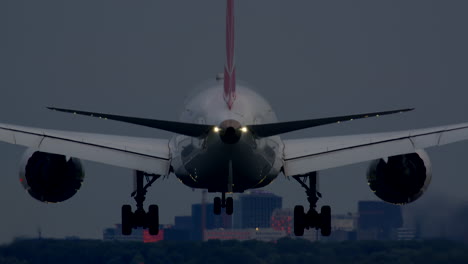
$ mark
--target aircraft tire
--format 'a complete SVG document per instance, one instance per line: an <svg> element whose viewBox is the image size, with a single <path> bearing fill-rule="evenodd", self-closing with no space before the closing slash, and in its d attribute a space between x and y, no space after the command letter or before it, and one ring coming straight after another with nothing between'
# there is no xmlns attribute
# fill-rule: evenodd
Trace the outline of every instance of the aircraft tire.
<svg viewBox="0 0 468 264"><path fill-rule="evenodd" d="M148 230L150 235L157 235L159 232L159 210L158 206L153 204L149 206L148 212L146 216L147 218Z"/></svg>
<svg viewBox="0 0 468 264"><path fill-rule="evenodd" d="M133 226L132 219L133 215L132 210L130 205L123 205L122 208L122 224L121 222L122 226L121 225L123 235L131 235Z"/></svg>
<svg viewBox="0 0 468 264"><path fill-rule="evenodd" d="M228 215L232 215L233 213L234 206L233 202L233 198L232 197L228 197L226 200L226 214Z"/></svg>
<svg viewBox="0 0 468 264"><path fill-rule="evenodd" d="M296 205L294 209L294 234L297 236L303 236L304 232L305 224L304 225L305 219L304 207L300 205Z"/></svg>
<svg viewBox="0 0 468 264"><path fill-rule="evenodd" d="M321 207L320 220L320 225L321 235L324 236L330 236L331 232L331 207L329 206L323 206Z"/></svg>

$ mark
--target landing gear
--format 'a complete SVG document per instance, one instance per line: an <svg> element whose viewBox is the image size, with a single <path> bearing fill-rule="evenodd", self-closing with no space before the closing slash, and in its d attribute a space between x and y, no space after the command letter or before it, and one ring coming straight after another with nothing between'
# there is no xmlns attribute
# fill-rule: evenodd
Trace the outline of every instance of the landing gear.
<svg viewBox="0 0 468 264"><path fill-rule="evenodd" d="M315 210L317 202L322 195L317 191L317 174L318 173L314 172L303 176L293 176L294 179L300 183L302 187L306 189L307 199L309 203L309 210L305 214L304 207L299 205L294 207L294 234L297 236L302 236L304 233L304 229L314 228L321 231L322 236L330 236L331 232L331 210L330 206L322 206L320 213ZM305 183L308 178L309 180L309 186Z"/></svg>
<svg viewBox="0 0 468 264"><path fill-rule="evenodd" d="M226 214L228 215L232 215L233 213L233 199L232 197L228 197L226 200L226 208L225 206Z"/></svg>
<svg viewBox="0 0 468 264"><path fill-rule="evenodd" d="M123 205L122 208L122 234L125 235L130 235L132 231L133 226L132 223L132 217L133 215L132 210L130 205Z"/></svg>
<svg viewBox="0 0 468 264"><path fill-rule="evenodd" d="M221 209L224 208L227 215L232 215L233 213L233 198L231 197L225 197L225 192L222 192L222 197L215 197L214 200L214 214L216 215L220 215L221 213Z"/></svg>
<svg viewBox="0 0 468 264"><path fill-rule="evenodd" d="M143 204L145 200L145 196L148 188L161 176L159 175L149 175L137 170L136 175L136 190L132 194L136 202L136 209L133 213L130 205L122 205L122 235L130 235L133 228L143 227L144 228L148 228L150 235L157 235L159 232L159 210L157 205L150 205L147 212L145 212ZM143 185L143 183L145 176L147 181L146 185Z"/></svg>
<svg viewBox="0 0 468 264"><path fill-rule="evenodd" d="M331 207L329 206L323 206L321 207L320 220L320 227L322 236L330 236L331 232Z"/></svg>

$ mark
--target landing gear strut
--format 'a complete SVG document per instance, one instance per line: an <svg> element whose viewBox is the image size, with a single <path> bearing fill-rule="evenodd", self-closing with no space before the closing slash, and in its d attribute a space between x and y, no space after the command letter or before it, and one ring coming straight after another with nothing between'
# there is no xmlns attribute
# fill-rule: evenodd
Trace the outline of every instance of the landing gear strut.
<svg viewBox="0 0 468 264"><path fill-rule="evenodd" d="M228 215L232 215L233 211L233 198L231 197L225 197L225 192L222 192L222 197L215 197L214 200L214 214L216 215L220 215L221 213L221 208L225 208L227 216Z"/></svg>
<svg viewBox="0 0 468 264"><path fill-rule="evenodd" d="M330 236L331 232L331 210L330 206L322 206L320 214L315 210L317 202L322 195L317 191L317 172L313 172L303 176L293 176L293 178L300 183L302 187L306 189L307 199L309 203L309 210L305 214L304 207L299 205L295 206L294 211L294 232L296 236L302 236L304 233L304 229L314 228L321 231L322 236ZM309 185L305 184L307 179L309 180Z"/></svg>
<svg viewBox="0 0 468 264"><path fill-rule="evenodd" d="M133 228L143 227L144 228L148 228L150 235L157 235L159 232L159 211L157 205L150 205L147 213L144 209L144 205L145 197L147 190L160 176L160 175L147 174L138 170L136 173L136 190L130 195L135 198L136 204L136 209L133 213L130 205L122 205L122 235L130 235ZM146 176L146 186L143 181Z"/></svg>

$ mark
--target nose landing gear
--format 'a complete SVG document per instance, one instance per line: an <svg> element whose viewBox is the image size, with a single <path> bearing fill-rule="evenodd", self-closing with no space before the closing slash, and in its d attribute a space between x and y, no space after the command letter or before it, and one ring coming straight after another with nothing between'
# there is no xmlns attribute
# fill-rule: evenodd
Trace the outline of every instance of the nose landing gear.
<svg viewBox="0 0 468 264"><path fill-rule="evenodd" d="M148 228L150 235L157 235L159 232L159 210L157 205L150 205L147 213L144 209L143 203L144 203L147 190L161 175L146 174L140 171L136 171L136 190L132 194L136 202L136 209L133 213L130 205L122 205L122 235L130 235L133 228L137 228L140 227L144 228ZM143 185L144 178L145 176L147 181L146 185Z"/></svg>
<svg viewBox="0 0 468 264"><path fill-rule="evenodd" d="M295 206L294 211L294 232L296 236L302 236L304 233L304 229L314 228L321 231L322 236L330 236L331 232L331 210L330 206L322 206L320 213L315 210L317 201L321 198L321 194L317 190L317 174L318 173L314 172L303 176L293 176L293 178L300 183L302 187L306 189L307 199L309 203L309 210L305 214L304 207L299 205ZM309 186L305 183L308 178L309 180Z"/></svg>
<svg viewBox="0 0 468 264"><path fill-rule="evenodd" d="M221 209L224 207L227 215L232 215L233 213L233 198L231 197L225 197L225 192L222 192L222 197L215 197L214 200L214 214L216 215L220 215L221 213Z"/></svg>

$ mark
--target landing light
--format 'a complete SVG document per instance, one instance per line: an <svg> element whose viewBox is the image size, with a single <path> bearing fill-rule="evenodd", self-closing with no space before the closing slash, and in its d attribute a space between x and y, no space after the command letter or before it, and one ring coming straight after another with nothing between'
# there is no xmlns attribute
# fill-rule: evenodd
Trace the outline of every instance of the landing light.
<svg viewBox="0 0 468 264"><path fill-rule="evenodd" d="M218 127L214 127L213 131L216 133L218 133L220 130L220 128Z"/></svg>
<svg viewBox="0 0 468 264"><path fill-rule="evenodd" d="M248 130L247 127L242 127L240 130L245 133L249 131Z"/></svg>

